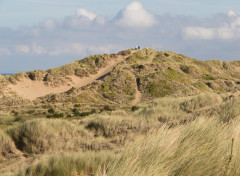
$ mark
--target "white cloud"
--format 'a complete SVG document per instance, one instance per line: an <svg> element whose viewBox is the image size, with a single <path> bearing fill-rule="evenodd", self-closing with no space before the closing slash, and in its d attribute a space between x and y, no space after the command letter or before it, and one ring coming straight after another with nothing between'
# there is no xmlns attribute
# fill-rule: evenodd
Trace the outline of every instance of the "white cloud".
<svg viewBox="0 0 240 176"><path fill-rule="evenodd" d="M12 53L9 49L5 48L0 48L0 55L11 55Z"/></svg>
<svg viewBox="0 0 240 176"><path fill-rule="evenodd" d="M22 54L29 54L30 53L30 49L28 45L17 45L16 48L16 52Z"/></svg>
<svg viewBox="0 0 240 176"><path fill-rule="evenodd" d="M233 29L237 28L235 27L240 27L240 17L236 17L238 18L234 18L236 19L230 24Z"/></svg>
<svg viewBox="0 0 240 176"><path fill-rule="evenodd" d="M145 10L140 2L135 2L130 4L115 17L113 21L85 10L78 10L78 14L58 20L49 19L35 26L29 27L24 27L13 30L6 28L0 27L0 54L5 56L0 58L0 69L6 69L2 66L14 62L14 68L21 69L15 60L21 59L25 59L28 65L29 60L38 67L45 68L48 63L54 63L58 65L72 61L78 58L83 58L89 54L114 53L127 48L132 48L139 44L143 48L149 46L161 50L170 50L176 52L182 53L191 57L208 59L215 58L221 59L238 58L240 49L240 14L237 12L226 14L217 14L211 18L203 19L186 16L181 16L163 15L155 16Z"/></svg>
<svg viewBox="0 0 240 176"><path fill-rule="evenodd" d="M106 22L105 18L97 16L94 20L97 24L104 25Z"/></svg>
<svg viewBox="0 0 240 176"><path fill-rule="evenodd" d="M65 43L58 45L53 48L52 51L49 51L49 55L52 56L69 55L73 55L71 54L78 55L79 55L83 53L86 48L85 46L79 43Z"/></svg>
<svg viewBox="0 0 240 176"><path fill-rule="evenodd" d="M115 23L120 26L123 27L133 27L142 28L149 27L153 26L156 22L156 20L154 16L145 10L142 4L142 3L135 1L127 6L123 11L121 11L115 20Z"/></svg>
<svg viewBox="0 0 240 176"><path fill-rule="evenodd" d="M215 29L217 34L216 38L220 38L221 39L226 40L234 38L234 31L232 29L225 27L226 28L222 27L224 28Z"/></svg>
<svg viewBox="0 0 240 176"><path fill-rule="evenodd" d="M113 50L115 50L119 48L119 46L112 44L103 44L99 45L91 44L71 43L67 43L56 46L56 47L47 53L51 56L72 55L76 55L79 56L84 55L88 55L91 53L95 53L93 54L100 53L109 53Z"/></svg>
<svg viewBox="0 0 240 176"><path fill-rule="evenodd" d="M187 39L200 39L209 40L214 38L215 32L213 28L196 27L187 27L186 29L185 27L184 33L184 37Z"/></svg>
<svg viewBox="0 0 240 176"><path fill-rule="evenodd" d="M69 51L75 54L78 54L79 55L83 53L86 48L84 45L78 43L74 43L70 45L70 47Z"/></svg>
<svg viewBox="0 0 240 176"><path fill-rule="evenodd" d="M229 21L231 22L225 21L224 21L217 26L215 27L206 27L198 26L192 27L194 26L186 27L183 29L183 33L184 39L197 40L208 40L219 39L224 40L235 39L240 38L240 17L235 13L231 12L230 11L228 15L229 17Z"/></svg>
<svg viewBox="0 0 240 176"><path fill-rule="evenodd" d="M41 46L36 44L33 44L31 48L32 49L32 53L38 55L42 55L47 53L47 50Z"/></svg>
<svg viewBox="0 0 240 176"><path fill-rule="evenodd" d="M89 46L88 49L91 53L107 53L111 52L111 51L116 49L120 47L116 45L106 44L108 45L104 44L106 45L96 46Z"/></svg>
<svg viewBox="0 0 240 176"><path fill-rule="evenodd" d="M51 19L49 19L45 20L42 24L42 25L45 29L50 31L56 28L57 26L57 24L55 20Z"/></svg>
<svg viewBox="0 0 240 176"><path fill-rule="evenodd" d="M82 8L77 8L76 13L77 17L79 17L87 19L91 21L95 19L97 16L95 13L89 11Z"/></svg>
<svg viewBox="0 0 240 176"><path fill-rule="evenodd" d="M230 17L238 15L234 12L234 11L230 10L228 13L229 18Z"/></svg>

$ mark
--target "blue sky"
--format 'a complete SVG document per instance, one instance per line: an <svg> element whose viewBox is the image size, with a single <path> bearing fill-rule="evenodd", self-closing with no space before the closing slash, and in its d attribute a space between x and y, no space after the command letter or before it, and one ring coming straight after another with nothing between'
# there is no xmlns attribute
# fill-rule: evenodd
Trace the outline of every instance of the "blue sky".
<svg viewBox="0 0 240 176"><path fill-rule="evenodd" d="M119 1L111 0L0 0L0 73L9 72L23 72L36 69L46 69L68 63L77 59L80 59L90 54L94 54L110 52L117 52L123 49L130 48L138 44L144 47L148 46L158 50L169 50L187 55L191 57L203 60L212 59L229 60L239 60L240 50L240 12L240 1L232 0L180 0L153 0L149 1L145 0L134 1L124 0Z"/></svg>
<svg viewBox="0 0 240 176"><path fill-rule="evenodd" d="M126 6L133 1L127 0L120 0L122 1L114 0L0 0L0 21L2 26L10 27L15 28L24 25L36 25L41 21L47 18L61 19L67 16L73 15L75 13L75 9L78 7L84 8L99 14L110 18L115 15L118 11L122 9ZM218 13L225 13L231 10L237 11L240 5L240 1L232 0L210 0L180 0L182 1L176 0L139 0L139 2L142 2L146 10L150 11L155 14L161 15L167 13L174 15L191 15L201 17L206 17Z"/></svg>

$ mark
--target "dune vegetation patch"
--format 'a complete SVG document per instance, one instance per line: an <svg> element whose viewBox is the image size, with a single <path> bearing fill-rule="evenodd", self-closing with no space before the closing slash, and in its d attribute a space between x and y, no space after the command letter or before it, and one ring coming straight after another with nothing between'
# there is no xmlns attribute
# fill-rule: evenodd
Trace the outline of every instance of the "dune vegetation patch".
<svg viewBox="0 0 240 176"><path fill-rule="evenodd" d="M0 129L0 161L11 157L14 156L15 156L19 153L18 152L12 139L6 134L2 131Z"/></svg>
<svg viewBox="0 0 240 176"><path fill-rule="evenodd" d="M37 119L39 120L34 120L28 121L15 127L11 128L7 130L7 134L11 137L15 144L18 149L26 153L31 154L35 154L44 153L50 151L55 151L69 148L73 147L73 140L77 138L79 141L88 139L84 131L78 129L77 126L65 120Z"/></svg>
<svg viewBox="0 0 240 176"><path fill-rule="evenodd" d="M100 175L105 173L105 169L106 171L110 165L117 157L117 156L111 153L92 153L89 152L85 153L81 153L83 154L76 153L60 155L49 156L42 158L34 163L29 167L22 171L17 174L17 176L41 176L45 175L58 176L65 176L88 175Z"/></svg>

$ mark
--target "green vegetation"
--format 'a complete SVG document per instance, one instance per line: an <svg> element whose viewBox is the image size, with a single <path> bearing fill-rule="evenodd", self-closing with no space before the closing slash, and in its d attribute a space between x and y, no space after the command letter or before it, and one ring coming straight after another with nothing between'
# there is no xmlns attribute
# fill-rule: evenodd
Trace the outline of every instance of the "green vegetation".
<svg viewBox="0 0 240 176"><path fill-rule="evenodd" d="M160 82L154 82L148 85L147 87L147 91L151 96L158 97L163 97L170 94L172 89L172 86L171 85L166 82L168 81L162 80L158 81Z"/></svg>
<svg viewBox="0 0 240 176"><path fill-rule="evenodd" d="M240 62L201 61L168 51L159 52L149 48L140 50L126 50L115 54L93 55L66 65L44 71L34 71L8 76L0 76L0 175L39 176L49 175L64 176L76 176L80 175L97 176L143 176L150 175L155 176L164 175L185 176L189 175L200 176L210 175L229 176L240 176L240 98ZM24 79L31 83L40 81L51 87L69 86L68 91L44 96L31 101L20 96L9 88ZM85 78L95 74L113 60L127 58L118 64L108 73L104 72L100 78L83 87L72 86L71 76Z"/></svg>
<svg viewBox="0 0 240 176"><path fill-rule="evenodd" d="M213 76L209 74L203 74L202 77L203 79L208 80L215 80L218 79Z"/></svg>

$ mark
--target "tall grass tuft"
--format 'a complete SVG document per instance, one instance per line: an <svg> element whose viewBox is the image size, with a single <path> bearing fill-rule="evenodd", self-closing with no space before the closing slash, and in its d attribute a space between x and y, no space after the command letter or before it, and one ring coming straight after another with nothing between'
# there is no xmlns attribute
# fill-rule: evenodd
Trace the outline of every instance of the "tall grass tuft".
<svg viewBox="0 0 240 176"><path fill-rule="evenodd" d="M239 163L240 158L239 151L240 153L239 147L240 143L238 139L233 147L232 143L233 132L237 129L233 125L230 127L224 125L218 122L218 120L212 119L208 120L200 119L187 126L180 126L173 129L163 128L159 131L150 135L146 139L142 139L130 146L126 151L110 168L107 174L109 176L123 176L127 175L136 176L146 176L144 175L159 176L172 175L179 176L194 175L198 176L215 175L226 175L230 173L236 176L240 174ZM239 134L239 127L237 131Z"/></svg>
<svg viewBox="0 0 240 176"><path fill-rule="evenodd" d="M80 154L66 154L53 156L42 158L31 166L27 168L23 171L19 173L18 172L18 176L43 176L47 175L52 176L67 176L86 175L91 175L93 176L99 173L104 173L104 170L107 170L110 164L117 156L110 153L84 153Z"/></svg>
<svg viewBox="0 0 240 176"><path fill-rule="evenodd" d="M8 129L7 132L11 137L15 143L18 149L26 153L30 154L34 154L43 153L47 151L55 150L56 151L64 148L71 147L71 141L76 137L80 139L83 138L86 140L84 131L78 129L77 126L65 120L53 120L43 119L34 120L28 121L22 124L12 128Z"/></svg>
<svg viewBox="0 0 240 176"><path fill-rule="evenodd" d="M12 155L13 155L17 154L17 150L14 143L9 136L2 131L0 129L0 161L10 157Z"/></svg>

